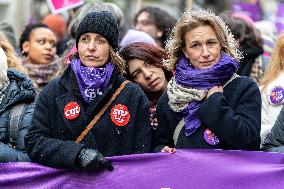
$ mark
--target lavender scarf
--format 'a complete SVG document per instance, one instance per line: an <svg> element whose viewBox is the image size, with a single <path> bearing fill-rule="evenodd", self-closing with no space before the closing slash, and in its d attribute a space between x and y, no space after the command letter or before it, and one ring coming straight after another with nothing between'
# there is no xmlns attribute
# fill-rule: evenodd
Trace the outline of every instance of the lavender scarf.
<svg viewBox="0 0 284 189"><path fill-rule="evenodd" d="M113 64L110 62L106 63L104 67L99 68L93 67L86 67L82 65L80 59L75 58L71 62L71 67L74 72L79 86L80 92L85 101L89 104L94 100L97 95L102 95L102 89L106 87L108 85L113 72L114 68Z"/></svg>
<svg viewBox="0 0 284 189"><path fill-rule="evenodd" d="M176 69L176 73L175 77L176 85L181 87L207 91L215 86L222 86L230 79L237 69L239 64L235 59L226 54L223 54L219 62L215 64L210 68L206 69L194 69L192 65L188 61L185 56L181 56L178 62ZM201 122L197 115L197 111L200 106L201 101L197 101L193 100L188 102L187 106L181 111L185 120L185 133L187 137L192 134L198 129L201 124Z"/></svg>

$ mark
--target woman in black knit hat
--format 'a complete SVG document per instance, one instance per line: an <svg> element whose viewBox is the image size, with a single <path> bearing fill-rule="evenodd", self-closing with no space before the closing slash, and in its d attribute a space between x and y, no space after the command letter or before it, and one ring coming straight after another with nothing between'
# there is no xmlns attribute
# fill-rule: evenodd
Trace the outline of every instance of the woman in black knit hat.
<svg viewBox="0 0 284 189"><path fill-rule="evenodd" d="M90 170L113 169L112 164L103 156L111 156L149 152L150 148L150 133L149 104L147 98L139 86L133 83L128 83L122 75L124 71L124 61L116 52L118 48L118 38L119 36L118 27L114 17L108 12L93 12L88 14L79 25L76 36L76 45L78 52L75 56L71 58L71 62L61 77L53 80L41 91L36 105L31 127L25 141L31 159L38 163L52 167Z"/></svg>

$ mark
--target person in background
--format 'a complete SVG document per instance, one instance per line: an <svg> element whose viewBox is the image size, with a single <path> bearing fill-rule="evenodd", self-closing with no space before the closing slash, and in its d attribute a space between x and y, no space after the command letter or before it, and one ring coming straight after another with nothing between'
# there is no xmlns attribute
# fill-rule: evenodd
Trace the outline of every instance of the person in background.
<svg viewBox="0 0 284 189"><path fill-rule="evenodd" d="M19 61L14 53L13 47L8 43L0 38L0 163L11 162L24 162L31 161L26 152L24 142L24 138L27 133L29 128L31 124L32 116L34 108L34 102L36 94L34 88L32 81L24 74L16 70ZM14 67L15 69L7 67Z"/></svg>
<svg viewBox="0 0 284 189"><path fill-rule="evenodd" d="M284 58L283 49L284 51L284 32L278 38L267 69L264 74L260 82L260 87L262 99L261 123L261 144L263 144L267 136L270 132L284 103Z"/></svg>
<svg viewBox="0 0 284 189"><path fill-rule="evenodd" d="M147 96L150 102L151 121L152 131L152 135L153 137L158 126L156 114L156 108L158 100L163 92L166 90L167 83L172 78L172 73L166 70L164 66L162 60L167 58L165 50L158 46L143 42L134 42L136 43L131 43L125 46L121 52L122 57L126 62L126 77L132 81L138 84L143 90Z"/></svg>
<svg viewBox="0 0 284 189"><path fill-rule="evenodd" d="M0 32L2 32L7 39L14 49L14 51L18 54L20 54L20 52L18 52L18 47L15 34L14 30L11 24L10 24L6 22L1 22L0 25Z"/></svg>
<svg viewBox="0 0 284 189"><path fill-rule="evenodd" d="M114 17L115 17L119 27L119 41L121 41L123 36L125 35L126 31L126 30L128 27L125 22L124 15L123 11L115 4L114 3L104 2L110 10L109 11L107 10L105 11L111 12Z"/></svg>
<svg viewBox="0 0 284 189"><path fill-rule="evenodd" d="M71 57L70 63L64 72L62 76L51 81L40 93L37 102L32 122L32 127L26 137L25 141L28 153L31 159L38 163L56 168L79 169L88 170L92 171L105 169L112 170L112 165L104 156L115 156L128 154L149 152L151 147L151 143L149 103L146 96L138 85L127 81L122 75L125 72L123 59L118 54L118 40L119 32L117 22L110 12L103 11L101 12L91 12L84 17L78 27L76 35L76 47L78 51L75 55Z"/></svg>
<svg viewBox="0 0 284 189"><path fill-rule="evenodd" d="M262 21L256 21L254 25L260 33L263 41L263 49L264 51L262 55L261 56L261 67L263 70L264 71L266 70L269 64L270 59L274 49L276 41L277 31L275 24L273 22L265 20L260 20Z"/></svg>
<svg viewBox="0 0 284 189"><path fill-rule="evenodd" d="M154 151L159 152L166 152L173 153L177 149L223 149L246 150L259 150L260 142L261 102L260 92L256 83L251 79L247 77L241 77L236 74L239 64L238 60L241 56L237 49L237 45L232 34L221 18L210 12L203 10L186 11L173 29L171 40L167 43L167 48L170 58L169 62L167 66L170 70L175 71L175 75L169 82L167 86L167 91L161 96L157 106L157 116L159 125L153 141Z"/></svg>
<svg viewBox="0 0 284 189"><path fill-rule="evenodd" d="M158 45L164 48L170 33L176 22L176 19L163 10L157 7L145 7L140 10L136 14L134 18L134 28L137 30L145 32L152 36L156 41Z"/></svg>
<svg viewBox="0 0 284 189"><path fill-rule="evenodd" d="M42 21L42 23L47 25L54 33L56 36L57 40L57 44L56 48L57 50L56 54L59 56L63 54L63 53L67 47L67 41L68 41L66 36L67 32L67 26L66 21L65 21L63 16L59 15L51 14L47 14Z"/></svg>
<svg viewBox="0 0 284 189"><path fill-rule="evenodd" d="M28 75L33 81L35 83L37 92L39 92L56 74L59 67L59 62L55 61L56 57L56 48L57 40L55 34L49 29L47 25L40 23L35 24L27 25L24 29L20 37L20 49L22 53L22 58L23 66L28 70Z"/></svg>
<svg viewBox="0 0 284 189"><path fill-rule="evenodd" d="M23 67L21 60L21 59L18 58L17 54L14 49L12 45L8 40L4 34L0 31L0 46L4 51L6 55L7 59L8 68L13 68L22 73L27 74L27 70Z"/></svg>
<svg viewBox="0 0 284 189"><path fill-rule="evenodd" d="M259 32L255 27L253 22L250 17L243 14L238 13L234 13L227 16L229 17L223 19L228 22L226 23L232 32L239 46L239 49L242 53L242 58L240 61L240 65L237 74L243 76L247 76L252 78L258 83L263 74L263 70L261 66L262 65L261 60L261 56L263 52L263 41Z"/></svg>

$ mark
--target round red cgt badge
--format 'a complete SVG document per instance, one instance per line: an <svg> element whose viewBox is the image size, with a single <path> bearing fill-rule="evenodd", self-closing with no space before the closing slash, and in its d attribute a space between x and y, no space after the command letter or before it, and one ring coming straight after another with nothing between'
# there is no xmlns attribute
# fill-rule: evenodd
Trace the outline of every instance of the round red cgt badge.
<svg viewBox="0 0 284 189"><path fill-rule="evenodd" d="M64 108L64 114L65 118L68 118L66 119L72 120L76 118L76 116L77 118L80 112L80 106L75 102L71 102L67 104Z"/></svg>
<svg viewBox="0 0 284 189"><path fill-rule="evenodd" d="M130 118L130 114L127 107L126 106L121 104L119 104L115 105L111 110L111 113L110 113L112 121L118 126L124 126L128 123Z"/></svg>

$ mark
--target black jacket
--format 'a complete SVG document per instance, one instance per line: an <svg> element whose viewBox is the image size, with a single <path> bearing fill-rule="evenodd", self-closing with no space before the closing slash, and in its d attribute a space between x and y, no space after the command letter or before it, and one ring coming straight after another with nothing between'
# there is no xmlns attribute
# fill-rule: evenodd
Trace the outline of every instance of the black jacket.
<svg viewBox="0 0 284 189"><path fill-rule="evenodd" d="M284 107L282 107L281 111L278 116L273 126L270 134L268 134L268 135L264 142L262 150L272 152L277 152L284 153Z"/></svg>
<svg viewBox="0 0 284 189"><path fill-rule="evenodd" d="M258 150L260 143L261 106L261 98L259 89L255 82L246 77L238 77L229 83L224 89L224 93L215 93L203 102L198 110L198 116L202 123L195 133L187 137L183 127L178 137L176 146L174 145L173 136L175 129L182 118L181 114L172 111L168 104L168 97L165 92L158 102L157 114L159 125L156 132L153 143L155 151L160 151L165 146L175 147L181 149L188 148L211 149L209 148L221 149ZM204 132L207 127L219 138L220 142L218 145L211 145L206 142L204 138Z"/></svg>
<svg viewBox="0 0 284 189"><path fill-rule="evenodd" d="M25 154L24 137L26 135L31 124L34 107L34 102L36 94L33 85L32 81L25 75L13 69L8 69L7 75L9 79L10 84L6 90L6 94L0 105L0 162L23 161L29 161L29 157ZM25 105L19 121L17 137L17 143L15 149L7 145L10 141L9 140L9 136L11 113L11 108L20 103L24 103Z"/></svg>
<svg viewBox="0 0 284 189"><path fill-rule="evenodd" d="M33 161L49 166L59 168L76 168L76 158L79 152L84 146L88 148L96 149L105 156L113 156L136 153L150 152L150 130L149 107L149 103L146 96L138 85L133 83L128 83L125 87L104 113L99 120L81 142L80 145L74 142L77 138L103 106L108 102L112 95L125 79L115 70L109 85L102 91L103 95L97 95L90 105L86 104L80 93L74 73L69 66L61 77L53 80L40 92L32 122L32 127L25 139L28 153ZM118 104L124 105L128 108L130 115L129 122L124 126L118 126L111 120L111 109ZM64 107L71 102L76 102L81 108L79 115L76 119L70 120L66 119L64 115Z"/></svg>

